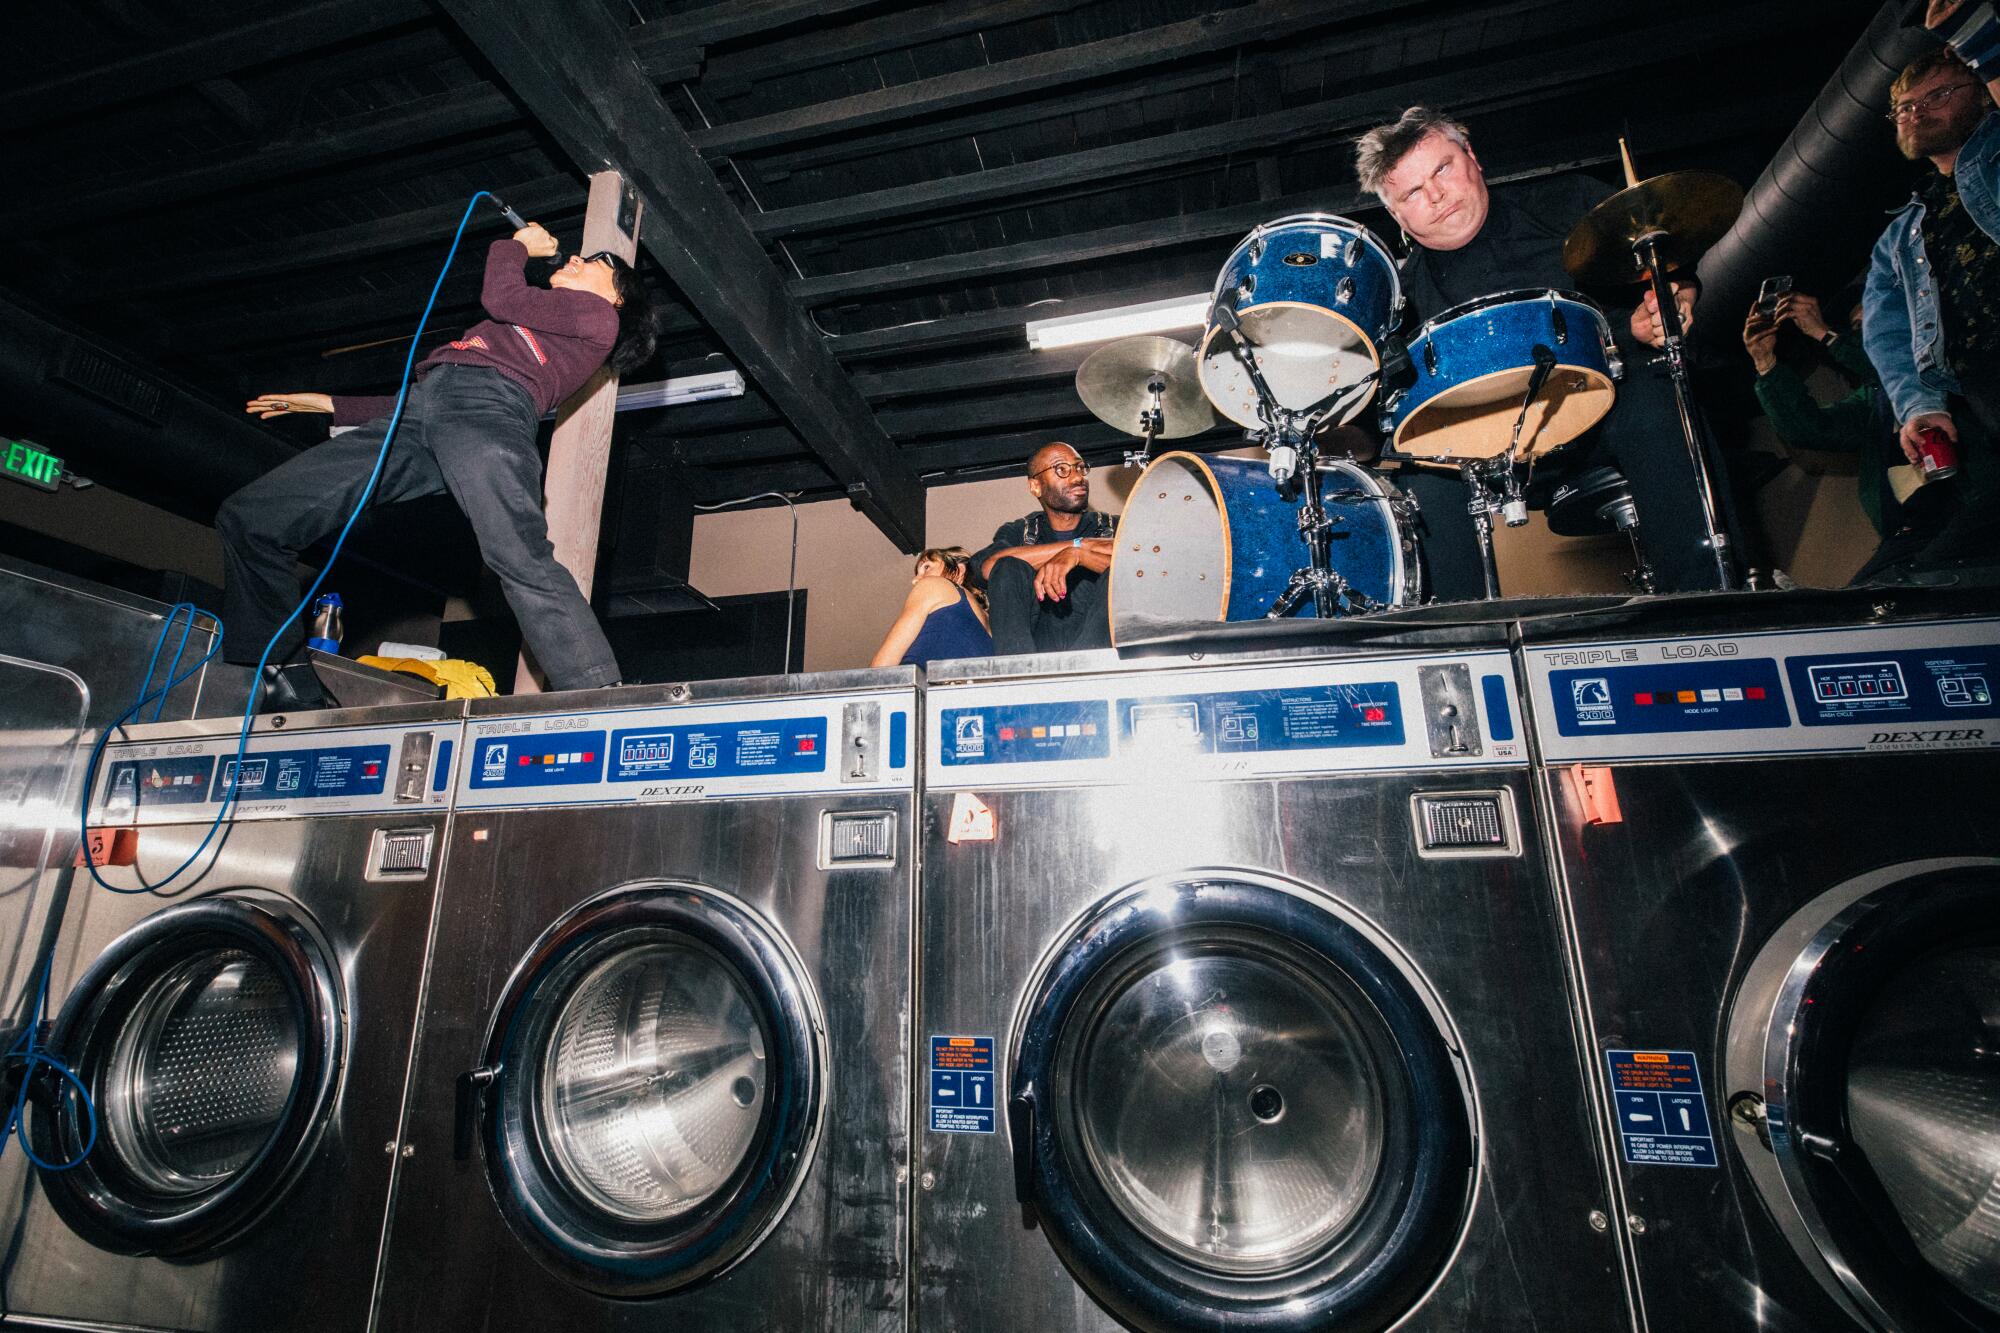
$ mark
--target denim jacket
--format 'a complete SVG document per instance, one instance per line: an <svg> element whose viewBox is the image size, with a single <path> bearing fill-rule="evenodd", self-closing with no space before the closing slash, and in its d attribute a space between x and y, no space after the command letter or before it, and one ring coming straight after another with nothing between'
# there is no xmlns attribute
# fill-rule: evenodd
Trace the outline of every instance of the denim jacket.
<svg viewBox="0 0 2000 1333"><path fill-rule="evenodd" d="M1947 411L1947 398L1961 387L1947 365L1937 288L1931 277L1923 240L1924 204L1915 196L1892 220L1874 249L1864 294L1864 344L1893 406L1898 424L1921 414ZM1984 232L2000 241L2000 109L1987 114L1956 159L1954 180L1967 213Z"/></svg>

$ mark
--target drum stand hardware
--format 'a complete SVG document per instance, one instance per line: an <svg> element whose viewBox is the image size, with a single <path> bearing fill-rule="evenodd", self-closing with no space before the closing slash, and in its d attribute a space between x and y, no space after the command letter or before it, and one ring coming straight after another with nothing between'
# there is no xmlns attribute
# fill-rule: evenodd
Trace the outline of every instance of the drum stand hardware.
<svg viewBox="0 0 2000 1333"><path fill-rule="evenodd" d="M1524 493L1525 480L1517 469L1522 434L1528 415L1557 365L1557 355L1545 345L1535 344L1531 351L1534 367L1505 453L1495 458L1463 461L1458 468L1470 494L1468 508L1480 549L1486 597L1493 600L1501 595L1493 537L1492 514L1499 511L1508 527L1520 527L1528 522L1528 508ZM1533 458L1529 458L1529 471L1532 476Z"/></svg>
<svg viewBox="0 0 2000 1333"><path fill-rule="evenodd" d="M1248 435L1269 452L1271 477L1282 489L1298 478L1302 493L1297 526L1308 547L1308 564L1296 570L1265 616L1270 619L1286 619L1310 597L1317 618L1327 619L1384 609L1353 587L1331 564L1331 531L1337 521L1327 514L1318 467L1317 431L1338 417L1355 397L1372 391L1382 374L1379 369L1300 411L1279 406L1258 364L1253 346L1243 337L1236 312L1219 302L1210 316L1214 325L1225 331L1257 394L1263 429Z"/></svg>
<svg viewBox="0 0 2000 1333"><path fill-rule="evenodd" d="M1685 345L1685 333L1670 282L1661 260L1660 245L1669 235L1657 230L1645 233L1633 243L1634 261L1648 278L1656 298L1665 339L1665 355L1673 387L1679 423L1689 454L1706 532L1705 540L1714 560L1721 590L1734 587L1727 538L1721 526L1699 424Z"/></svg>
<svg viewBox="0 0 2000 1333"><path fill-rule="evenodd" d="M1150 398L1150 405L1139 412L1139 422L1142 447L1136 450L1128 449L1122 453L1123 467L1144 469L1149 460L1152 447L1163 426L1161 400L1166 386L1164 380L1156 377L1148 381L1145 388Z"/></svg>

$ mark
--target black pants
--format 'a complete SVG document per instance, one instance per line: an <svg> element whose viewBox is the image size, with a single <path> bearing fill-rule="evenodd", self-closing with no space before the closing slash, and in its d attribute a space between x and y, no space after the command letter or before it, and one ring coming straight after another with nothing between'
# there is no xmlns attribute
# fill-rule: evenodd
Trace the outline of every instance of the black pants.
<svg viewBox="0 0 2000 1333"><path fill-rule="evenodd" d="M538 416L528 392L490 368L446 364L434 368L411 390L371 503L391 503L449 491L472 524L483 559L498 577L528 648L555 690L613 685L620 673L609 645L574 579L555 559L542 506L542 465L534 442ZM390 423L381 417L303 453L230 496L215 523L224 540L224 659L251 666L300 596L294 569L298 551L337 530L358 502ZM304 625L295 620L272 651L270 661L285 661L304 641Z"/></svg>
<svg viewBox="0 0 2000 1333"><path fill-rule="evenodd" d="M1961 567L2000 564L2000 383L1968 383L1964 394L1950 398L1948 408L1959 431L1960 476L1924 485L1911 497L1910 509L1931 496L1918 512L1932 516L1929 523L1906 528L1886 539L1851 583L1900 582L1905 576L1935 573Z"/></svg>
<svg viewBox="0 0 2000 1333"><path fill-rule="evenodd" d="M1021 559L1008 557L996 561L987 576L989 614L996 655L1009 655L1111 647L1107 597L1108 581L1105 576L1079 567L1069 577L1067 597L1059 600L1036 600L1034 585L1037 569Z"/></svg>
<svg viewBox="0 0 2000 1333"><path fill-rule="evenodd" d="M1630 368L1618 391L1616 407L1592 433L1537 464L1537 476L1545 467L1578 470L1593 466L1614 466L1627 478L1638 514L1641 546L1663 592L1699 591L1721 586L1716 564L1706 542L1706 529L1692 465L1681 430L1671 381L1663 370L1639 364ZM1470 492L1458 474L1408 466L1393 481L1419 502L1418 528L1430 597L1441 602L1484 598L1483 564L1469 510ZM1726 530L1732 527L1726 469L1712 443L1708 449L1710 483Z"/></svg>

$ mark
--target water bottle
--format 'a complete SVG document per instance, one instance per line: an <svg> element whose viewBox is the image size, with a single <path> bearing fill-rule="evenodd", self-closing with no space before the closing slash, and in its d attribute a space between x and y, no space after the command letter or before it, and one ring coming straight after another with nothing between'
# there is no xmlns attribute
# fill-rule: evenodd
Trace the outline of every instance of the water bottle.
<svg viewBox="0 0 2000 1333"><path fill-rule="evenodd" d="M343 634L343 603L338 593L325 593L316 599L312 608L312 630L307 641L307 647L329 654L338 655Z"/></svg>

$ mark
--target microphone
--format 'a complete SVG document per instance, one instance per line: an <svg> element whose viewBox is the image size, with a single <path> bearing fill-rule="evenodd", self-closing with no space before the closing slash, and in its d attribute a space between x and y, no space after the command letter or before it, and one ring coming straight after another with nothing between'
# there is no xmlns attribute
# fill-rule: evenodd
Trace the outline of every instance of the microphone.
<svg viewBox="0 0 2000 1333"><path fill-rule="evenodd" d="M517 231L525 228L529 223L517 212L504 202L489 193L489 197L512 227Z"/></svg>

